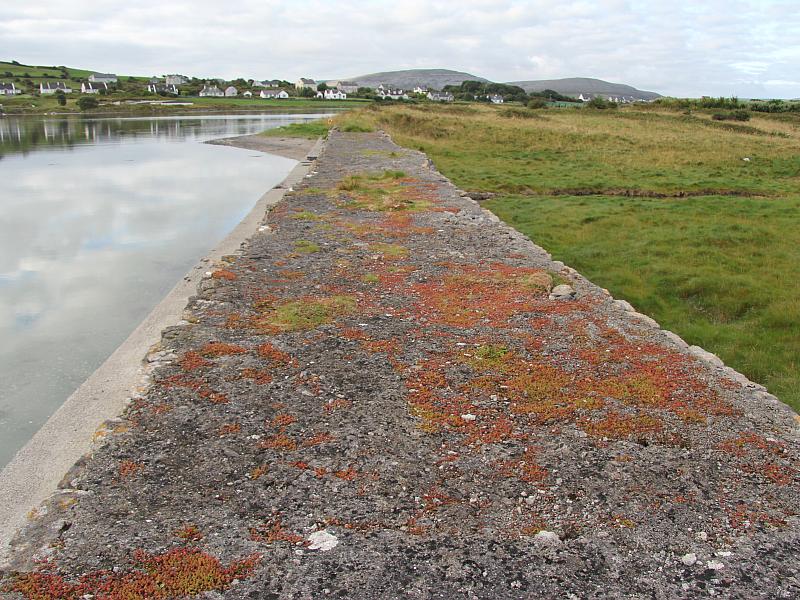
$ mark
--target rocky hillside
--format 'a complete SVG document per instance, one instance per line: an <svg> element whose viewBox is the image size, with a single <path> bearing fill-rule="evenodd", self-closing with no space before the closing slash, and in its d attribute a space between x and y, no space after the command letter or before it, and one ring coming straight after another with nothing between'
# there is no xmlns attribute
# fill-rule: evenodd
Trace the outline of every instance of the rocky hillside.
<svg viewBox="0 0 800 600"><path fill-rule="evenodd" d="M550 89L564 95L595 94L618 96L632 96L637 99L644 100L651 100L661 97L658 93L638 89L629 85L613 83L598 79L590 78L565 78L561 79L517 81L510 82L511 85L516 85L523 88L528 93Z"/></svg>
<svg viewBox="0 0 800 600"><path fill-rule="evenodd" d="M358 82L361 86L374 88L381 84L407 89L420 85L435 89L441 89L447 85L459 85L464 81L478 81L485 82L489 80L467 73L444 69L414 69L376 73L350 78L350 80Z"/></svg>

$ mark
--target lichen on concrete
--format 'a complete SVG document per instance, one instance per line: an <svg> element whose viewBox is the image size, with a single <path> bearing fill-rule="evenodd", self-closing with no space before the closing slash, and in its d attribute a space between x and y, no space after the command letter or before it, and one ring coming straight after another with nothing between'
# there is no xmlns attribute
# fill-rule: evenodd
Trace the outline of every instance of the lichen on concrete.
<svg viewBox="0 0 800 600"><path fill-rule="evenodd" d="M190 560L176 593L213 591L225 598L560 598L793 597L800 593L798 424L793 413L635 313L482 209L431 167L423 154L395 146L385 135L332 133L311 175L268 214L268 226L202 282L182 324L165 331L161 350L176 357L156 369L148 393L134 402L101 448L65 480L60 494L17 540L15 564L4 581L10 597L68 598L71 589L92 594L91 585L112 585L149 584L168 560ZM33 596L32 583L50 586L50 595ZM551 293L555 279L574 293Z"/></svg>

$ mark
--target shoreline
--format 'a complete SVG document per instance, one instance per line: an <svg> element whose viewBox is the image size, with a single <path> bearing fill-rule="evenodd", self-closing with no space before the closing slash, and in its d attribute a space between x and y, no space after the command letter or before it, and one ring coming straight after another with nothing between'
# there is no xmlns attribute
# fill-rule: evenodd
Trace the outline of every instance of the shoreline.
<svg viewBox="0 0 800 600"><path fill-rule="evenodd" d="M235 147L248 150L253 150L276 155L300 161L308 157L311 144L309 138L289 137L271 137L265 136L260 133L209 140L203 143L208 144Z"/></svg>
<svg viewBox="0 0 800 600"><path fill-rule="evenodd" d="M280 138L263 138L270 141L257 148L251 142L237 143L237 138L226 138L219 144L272 153L299 161L282 182L264 193L238 225L202 257L130 334L126 340L78 387L0 472L0 567L12 558L9 554L11 539L21 530L47 499L57 495L62 481L68 479L70 470L98 447L131 400L142 395L147 388L149 375L165 356L158 348L162 330L179 323L188 300L197 293L197 286L209 268L238 251L242 243L259 230L270 208L282 199L287 190L302 180L311 168L323 141L289 137L283 145Z"/></svg>

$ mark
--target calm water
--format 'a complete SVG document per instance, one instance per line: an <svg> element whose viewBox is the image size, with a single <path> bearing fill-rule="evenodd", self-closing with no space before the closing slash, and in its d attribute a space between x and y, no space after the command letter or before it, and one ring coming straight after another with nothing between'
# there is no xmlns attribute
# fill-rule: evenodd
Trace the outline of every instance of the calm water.
<svg viewBox="0 0 800 600"><path fill-rule="evenodd" d="M209 139L251 133L320 115L242 115L234 116L90 119L74 118L0 118L0 468L4 465L74 390L93 372L200 257L239 222L264 192L284 178L296 161L262 153L200 143Z"/></svg>

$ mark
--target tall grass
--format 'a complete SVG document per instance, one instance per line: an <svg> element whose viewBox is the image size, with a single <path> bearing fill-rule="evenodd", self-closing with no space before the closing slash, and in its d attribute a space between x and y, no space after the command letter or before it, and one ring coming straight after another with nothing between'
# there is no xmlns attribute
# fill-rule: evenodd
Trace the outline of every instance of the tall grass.
<svg viewBox="0 0 800 600"><path fill-rule="evenodd" d="M459 107L405 107L393 106L352 113L348 116L389 132L399 143L426 151L439 169L463 189L495 192L487 207L567 263L692 342L719 354L726 362L767 387L795 409L800 408L800 199L800 121L755 115L745 126L711 121L711 114L628 109L613 112L572 109L537 112L541 119L523 119L486 106L460 112Z"/></svg>

